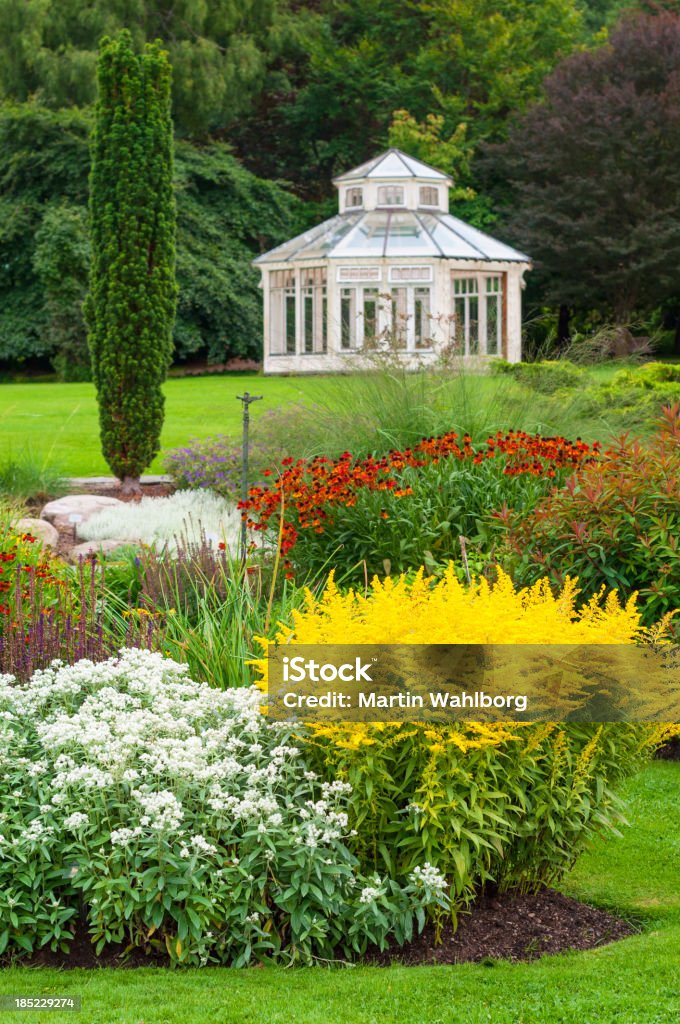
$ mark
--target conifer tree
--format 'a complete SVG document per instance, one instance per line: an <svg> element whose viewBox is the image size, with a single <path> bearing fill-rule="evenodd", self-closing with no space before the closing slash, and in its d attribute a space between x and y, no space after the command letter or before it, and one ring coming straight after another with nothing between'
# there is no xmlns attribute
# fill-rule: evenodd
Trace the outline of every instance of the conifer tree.
<svg viewBox="0 0 680 1024"><path fill-rule="evenodd" d="M141 55L134 52L129 32L124 31L115 39L103 39L98 64L98 95L90 180L90 212L92 259L89 296L86 304L93 375L98 395L101 444L106 461L127 492L140 492L139 478L158 452L164 411L162 387L173 353L172 331L176 307L175 254L175 203L173 191L173 138L170 108L171 66L159 43L147 44Z"/></svg>

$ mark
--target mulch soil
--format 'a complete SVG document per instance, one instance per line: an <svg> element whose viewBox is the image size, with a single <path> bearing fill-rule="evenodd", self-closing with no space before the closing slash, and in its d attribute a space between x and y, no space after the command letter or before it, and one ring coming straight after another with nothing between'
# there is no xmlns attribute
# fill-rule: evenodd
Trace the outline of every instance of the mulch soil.
<svg viewBox="0 0 680 1024"><path fill-rule="evenodd" d="M674 736L656 751L656 758L661 760L680 761L680 736Z"/></svg>
<svg viewBox="0 0 680 1024"><path fill-rule="evenodd" d="M428 925L420 936L405 947L393 946L385 952L376 952L367 958L370 963L377 965L399 964L409 966L432 964L436 965L507 960L515 962L535 960L541 956L572 950L586 950L630 936L636 931L630 924L603 910L582 903L549 888L545 888L534 894L507 893L500 895L483 894L476 901L471 913L460 915L456 932L449 926L444 929L440 943L436 945L434 925Z"/></svg>
<svg viewBox="0 0 680 1024"><path fill-rule="evenodd" d="M420 936L404 948L394 944L386 951L369 951L363 962L373 966L451 965L465 962L530 961L545 955L571 950L585 950L628 937L636 931L631 925L607 912L579 902L546 887L536 894L481 895L475 903L472 913L460 915L458 928L455 934L449 922L443 931L440 944L436 944L434 925L428 925ZM100 956L95 956L83 921L77 930L68 955L44 950L22 961L25 966L69 968L167 966L168 959L164 952L135 950L128 954L122 945L106 947Z"/></svg>

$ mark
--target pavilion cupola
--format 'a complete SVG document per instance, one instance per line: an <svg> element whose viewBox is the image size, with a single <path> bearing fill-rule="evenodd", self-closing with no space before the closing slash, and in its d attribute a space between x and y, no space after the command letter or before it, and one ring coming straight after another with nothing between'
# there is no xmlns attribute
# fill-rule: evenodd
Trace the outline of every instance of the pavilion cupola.
<svg viewBox="0 0 680 1024"><path fill-rule="evenodd" d="M378 210L440 211L448 213L448 193L453 181L443 173L396 149L390 149L381 155L334 179L334 183L339 193L339 213Z"/></svg>

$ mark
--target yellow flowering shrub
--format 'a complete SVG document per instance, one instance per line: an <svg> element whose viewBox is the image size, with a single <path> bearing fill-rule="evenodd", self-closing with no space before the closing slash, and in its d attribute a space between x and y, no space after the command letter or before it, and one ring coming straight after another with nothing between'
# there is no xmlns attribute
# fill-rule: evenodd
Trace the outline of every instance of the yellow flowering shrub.
<svg viewBox="0 0 680 1024"><path fill-rule="evenodd" d="M556 880L572 863L593 833L615 826L621 808L611 786L640 766L672 730L669 726L629 723L459 723L448 725L401 723L334 723L309 725L306 729L307 752L316 769L330 779L341 778L352 783L352 827L356 829L355 850L366 869L388 870L398 877L426 859L448 874L461 904L483 883L528 888ZM270 643L325 644L439 644L462 643L629 644L651 636L641 625L634 596L623 606L614 593L596 596L579 609L577 580L569 580L558 595L544 579L525 589L516 589L508 576L500 573L495 584L481 578L468 587L460 583L452 565L441 579L428 578L422 570L413 578L374 579L367 593L339 590L332 576L319 599L308 591L304 607L292 613L292 624L280 623L274 640L260 639L265 651ZM258 663L265 688L267 664L263 657ZM663 624L653 634L663 636Z"/></svg>

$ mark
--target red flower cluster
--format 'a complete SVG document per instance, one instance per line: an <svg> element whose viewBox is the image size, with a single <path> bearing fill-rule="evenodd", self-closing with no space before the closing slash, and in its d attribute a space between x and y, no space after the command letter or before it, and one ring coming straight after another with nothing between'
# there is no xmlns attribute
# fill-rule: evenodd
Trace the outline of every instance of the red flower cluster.
<svg viewBox="0 0 680 1024"><path fill-rule="evenodd" d="M474 464L502 455L507 459L503 472L508 475L532 474L553 477L558 468L574 468L595 459L599 453L599 443L591 446L578 439L574 443L561 437L544 437L513 430L505 434L500 431L487 439L485 449L475 452L470 434L464 434L461 445L455 432L423 439L416 446L399 451L393 450L381 458L354 459L349 451L334 460L321 456L309 460L285 458L274 485L250 488L248 500L238 504L249 528L263 532L273 523L280 522L282 554L288 553L296 543L299 530L309 529L322 534L333 505L354 506L358 490L387 491L400 498L413 493L410 487L400 487L396 474L406 468L417 468L449 458L469 460ZM286 518L286 510L294 507L296 526ZM267 470L264 476L272 476L275 471Z"/></svg>
<svg viewBox="0 0 680 1024"><path fill-rule="evenodd" d="M12 535L0 538L0 542L9 540L8 550L0 551L0 593L5 594L21 591L21 596L23 600L29 599L29 591L23 588L25 583L30 584L30 576L48 585L61 588L65 586L65 582L54 575L49 560L41 561L34 565L23 564L20 559L22 553L18 550L21 543L37 543L37 538L28 533L18 536ZM12 613L8 603L0 603L0 615L8 616Z"/></svg>

